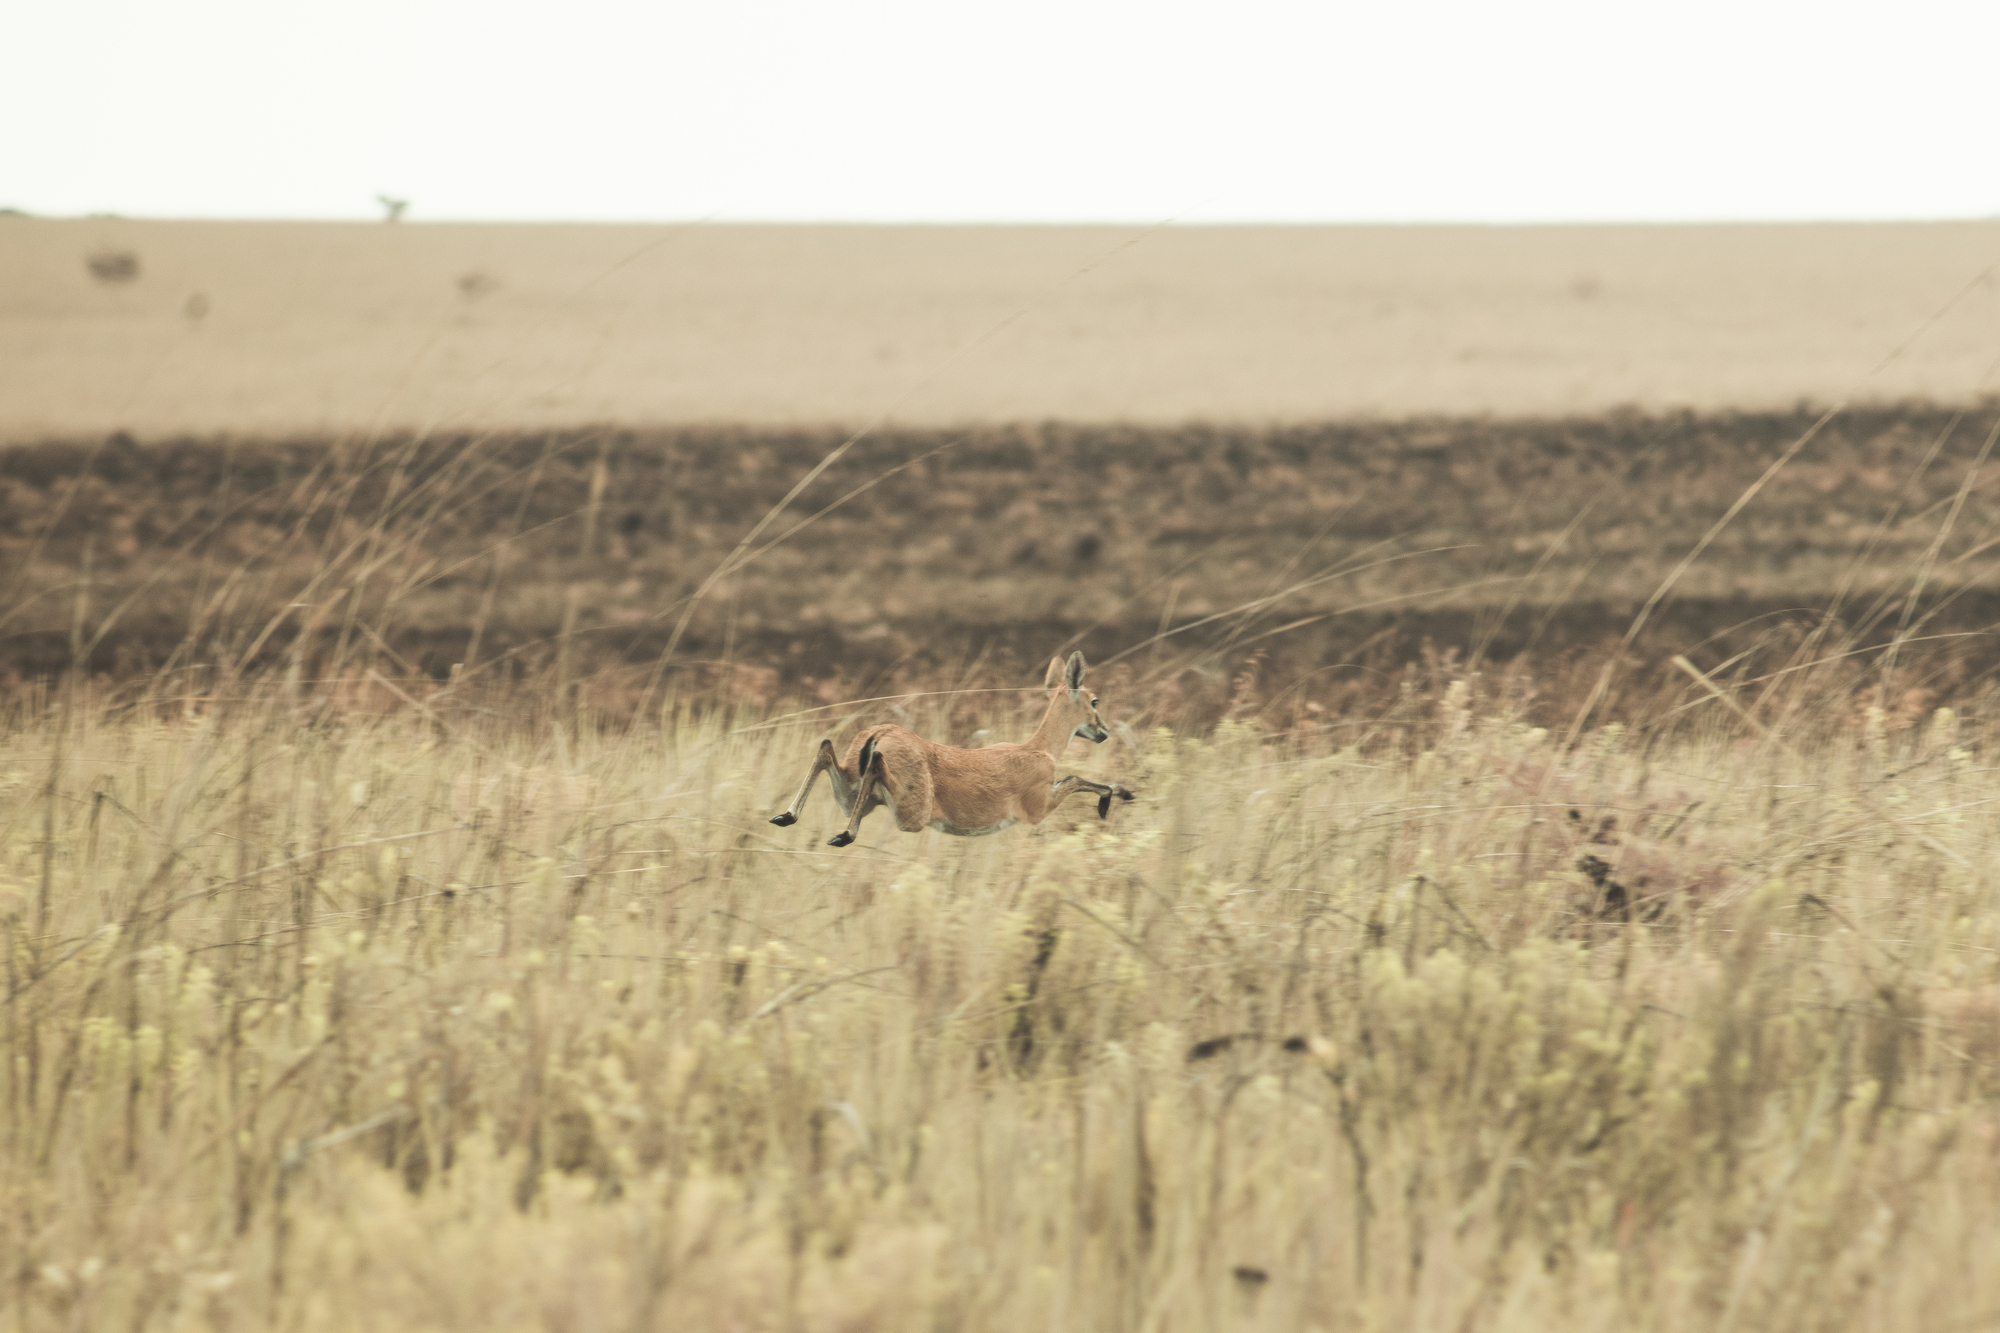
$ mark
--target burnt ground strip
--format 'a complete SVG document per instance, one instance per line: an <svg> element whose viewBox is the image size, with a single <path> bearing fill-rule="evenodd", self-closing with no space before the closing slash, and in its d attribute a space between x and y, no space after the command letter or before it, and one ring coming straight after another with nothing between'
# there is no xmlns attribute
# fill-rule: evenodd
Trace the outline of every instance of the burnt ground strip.
<svg viewBox="0 0 2000 1333"><path fill-rule="evenodd" d="M769 694L826 682L881 686L935 674L1030 675L1056 644L1073 640L1106 662L1166 629L1177 633L1124 659L1128 678L1179 679L1181 692L1337 705L1394 687L1403 672L1532 662L1549 711L1611 654L1655 665L1678 653L1740 675L1837 652L1858 689L1882 645L1900 636L1895 689L1939 700L1976 696L1989 685L2000 594L1992 557L2000 499L1970 467L2000 405L1962 410L1928 403L1853 409L1839 416L1757 495L1626 644L1635 614L1713 523L1817 419L1814 411L1492 422L1447 420L1256 429L1039 425L881 434L853 446L764 531L776 544L710 590L686 626L675 660ZM0 677L25 682L82 667L114 678L198 663L336 672L366 658L442 678L470 656L494 673L592 672L654 663L685 602L789 488L840 441L835 432L708 428L347 441L61 441L0 452Z"/></svg>

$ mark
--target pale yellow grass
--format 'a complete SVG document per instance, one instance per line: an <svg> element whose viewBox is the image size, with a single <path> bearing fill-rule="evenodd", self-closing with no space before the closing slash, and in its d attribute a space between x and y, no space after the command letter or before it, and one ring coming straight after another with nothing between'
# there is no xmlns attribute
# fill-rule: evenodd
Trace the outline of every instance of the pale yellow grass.
<svg viewBox="0 0 2000 1333"><path fill-rule="evenodd" d="M1290 422L1420 414L1574 415L1616 408L1762 409L1843 398L1969 400L1989 391L2000 223L1537 227L845 227L219 223L0 218L0 442L129 430L144 440L177 433L258 436L440 427L504 428L704 422L861 426L883 414L911 427L999 421ZM84 257L105 248L138 254L140 277L123 286L93 280Z"/></svg>
<svg viewBox="0 0 2000 1333"><path fill-rule="evenodd" d="M190 703L169 722L89 704L15 716L5 750L0 909L8 944L0 1236L14 1328L1069 1330L1326 1329L1947 1329L1998 1313L2000 918L1993 871L2000 787L1970 728L1946 715L1885 735L1878 717L1770 743L1711 732L1588 735L1578 748L1477 708L1459 687L1415 699L1361 750L1226 725L1209 740L1134 735L1073 754L1076 769L1137 786L1138 804L973 841L896 834L879 815L850 851L822 847L837 818L823 790L794 830L768 827L817 738L810 722L682 713L628 738L476 712L349 713L306 728L276 698ZM1037 696L988 719L1001 735L1027 729Z"/></svg>

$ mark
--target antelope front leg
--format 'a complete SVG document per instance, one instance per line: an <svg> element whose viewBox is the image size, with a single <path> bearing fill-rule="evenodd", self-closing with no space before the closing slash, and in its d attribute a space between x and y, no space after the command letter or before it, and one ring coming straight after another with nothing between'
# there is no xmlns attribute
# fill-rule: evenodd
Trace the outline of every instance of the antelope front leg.
<svg viewBox="0 0 2000 1333"><path fill-rule="evenodd" d="M786 810L771 818L769 822L782 827L794 824L802 813L807 798L821 772L829 770L833 772L837 799L844 784L839 773L836 753L830 741L822 740L818 753L794 800Z"/></svg>
<svg viewBox="0 0 2000 1333"><path fill-rule="evenodd" d="M870 811L876 785L885 781L884 760L879 752L872 752L856 784L852 809L847 827L827 841L829 846L846 847L855 841L862 818Z"/></svg>
<svg viewBox="0 0 2000 1333"><path fill-rule="evenodd" d="M1086 791L1099 795L1098 812L1101 819L1107 818L1111 802L1115 798L1128 802L1136 799L1132 792L1116 784L1100 784L1075 775L1068 775L1056 781L1051 788L1050 813L1073 791Z"/></svg>

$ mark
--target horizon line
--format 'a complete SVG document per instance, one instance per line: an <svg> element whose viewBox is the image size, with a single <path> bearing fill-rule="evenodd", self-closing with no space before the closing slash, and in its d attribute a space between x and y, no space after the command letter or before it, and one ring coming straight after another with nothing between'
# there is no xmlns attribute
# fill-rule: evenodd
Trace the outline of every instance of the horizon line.
<svg viewBox="0 0 2000 1333"><path fill-rule="evenodd" d="M452 225L697 227L701 226L943 228L1170 227L1180 229L1258 228L1586 228L1925 225L2000 223L2000 214L1900 215L1820 215L1572 218L1568 217L1480 218L1465 217L1293 218L1247 217L1172 218L1142 217L843 217L796 216L692 217L477 215L402 216L394 220L363 214L226 214L93 211L80 213L38 212L21 206L0 204L0 219L55 222L93 221L396 226Z"/></svg>

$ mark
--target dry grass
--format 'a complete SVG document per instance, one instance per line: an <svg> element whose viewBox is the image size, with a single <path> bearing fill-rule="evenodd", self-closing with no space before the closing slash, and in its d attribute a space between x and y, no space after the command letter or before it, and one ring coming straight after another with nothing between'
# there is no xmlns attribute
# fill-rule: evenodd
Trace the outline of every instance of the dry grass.
<svg viewBox="0 0 2000 1333"><path fill-rule="evenodd" d="M0 783L0 921L8 946L0 1247L15 1328L512 1329L1884 1329L1969 1327L2000 1309L1992 1199L2000 1184L1999 780L1985 731L1942 712L1897 732L1870 711L1755 732L1718 706L1647 733L1589 729L1569 748L1463 679L1413 691L1372 727L1281 736L1227 722L1205 740L1129 729L1073 759L1142 793L1104 824L1090 810L985 840L899 835L879 815L849 852L819 845L835 818L824 790L797 830L767 826L829 719L674 705L663 724L626 731L519 696L502 708L304 709L275 683L228 698L16 700ZM1025 733L1038 699L981 695L994 735ZM912 699L909 720L958 741L962 721ZM1104 692L1109 719L1145 703Z"/></svg>

